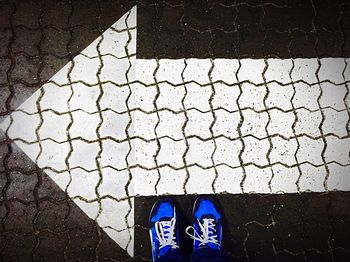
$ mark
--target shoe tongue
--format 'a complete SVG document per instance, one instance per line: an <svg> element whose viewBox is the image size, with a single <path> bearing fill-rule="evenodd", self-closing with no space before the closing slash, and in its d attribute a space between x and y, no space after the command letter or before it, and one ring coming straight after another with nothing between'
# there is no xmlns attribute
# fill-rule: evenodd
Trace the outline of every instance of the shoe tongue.
<svg viewBox="0 0 350 262"><path fill-rule="evenodd" d="M159 257L160 257L166 254L170 251L171 247L170 245L168 246L166 246L161 249L160 248Z"/></svg>
<svg viewBox="0 0 350 262"><path fill-rule="evenodd" d="M167 245L169 246L166 246L161 249L160 249L159 253L159 257L160 257L168 253L169 251L173 249L171 245ZM175 247L174 249L176 249Z"/></svg>
<svg viewBox="0 0 350 262"><path fill-rule="evenodd" d="M210 215L206 215L202 217L200 221L203 225L204 223L204 219L213 219L212 222L214 225L214 229L218 230L217 229L217 223L214 217ZM210 243L206 243L203 247L202 245L201 248L208 248L220 250L220 247L216 244L209 242ZM217 234L217 231L216 234L213 230L213 228L212 228L208 230L209 237L213 235Z"/></svg>
<svg viewBox="0 0 350 262"><path fill-rule="evenodd" d="M215 222L216 222L215 217L213 215L209 214L207 214L203 215L200 219L202 221L205 219L211 219Z"/></svg>
<svg viewBox="0 0 350 262"><path fill-rule="evenodd" d="M212 249L220 250L219 246L217 244L211 243L209 243L206 245Z"/></svg>
<svg viewBox="0 0 350 262"><path fill-rule="evenodd" d="M206 243L208 244L198 246L198 249L206 249L210 248L211 249L220 250L220 247L217 245L213 243Z"/></svg>
<svg viewBox="0 0 350 262"><path fill-rule="evenodd" d="M160 257L168 253L172 248L172 246L171 245L167 245L160 249L159 254ZM168 240L168 239L172 237L169 232L168 232L171 226L169 225L165 225L163 224L162 226L164 230L166 230L168 233L164 235L164 239ZM165 221L170 222L172 218L162 218L162 221Z"/></svg>
<svg viewBox="0 0 350 262"><path fill-rule="evenodd" d="M207 215L203 216L200 220L200 221L202 224L203 226L204 224L204 220L207 219L205 220L211 219L211 223L213 224L215 229L216 229L217 223L214 217L210 215ZM212 231L208 231L211 233L212 233Z"/></svg>

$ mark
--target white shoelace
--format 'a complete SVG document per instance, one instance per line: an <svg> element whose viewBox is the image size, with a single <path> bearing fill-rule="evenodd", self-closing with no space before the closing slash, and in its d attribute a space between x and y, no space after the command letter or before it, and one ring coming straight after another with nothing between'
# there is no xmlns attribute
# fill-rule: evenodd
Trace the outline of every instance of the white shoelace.
<svg viewBox="0 0 350 262"><path fill-rule="evenodd" d="M212 243L217 245L220 246L219 241L218 243L217 236L214 221L214 219L206 218L204 218L202 223L197 219L200 228L201 234L198 233L193 226L190 226L186 228L186 234L190 236L191 238L200 242L199 246L205 245L209 243ZM189 229L190 230L193 229L193 234L189 233Z"/></svg>
<svg viewBox="0 0 350 262"><path fill-rule="evenodd" d="M157 238L156 238L159 242L159 249L170 245L172 249L180 248L176 242L175 230L176 218L174 217L169 221L157 221L155 224L155 228L157 236Z"/></svg>

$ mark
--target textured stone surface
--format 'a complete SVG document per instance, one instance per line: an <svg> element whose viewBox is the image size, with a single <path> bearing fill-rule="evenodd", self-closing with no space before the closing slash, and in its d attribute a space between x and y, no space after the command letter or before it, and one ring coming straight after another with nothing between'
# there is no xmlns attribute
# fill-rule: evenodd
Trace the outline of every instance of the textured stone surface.
<svg viewBox="0 0 350 262"><path fill-rule="evenodd" d="M132 175L140 176L145 183L139 185L137 190L143 194L168 194L170 184L172 194L187 195L178 197L188 222L193 197L191 193L212 192L223 193L219 198L227 219L229 231L225 231L225 248L238 261L347 261L350 254L349 193L343 192L307 193L267 195L248 194L232 195L226 193L326 191L349 189L349 107L350 60L341 58L350 56L350 4L345 1L196 1L138 1L137 57L142 58L179 58L175 64L161 59L158 70L156 60L149 60L138 83L133 83L130 99L140 98L140 103L128 108L137 112L135 134L152 141L139 142L141 147L149 147L149 154L137 159L151 171L136 167ZM114 104L113 97L126 101L130 91L106 82L102 97L96 85L89 89L81 82L71 91L69 86L62 87L61 96L52 96L47 89L40 99L43 121L39 129L37 120L26 126L26 143L37 134L48 143L69 141L66 132L53 132L46 122L65 123L56 128L70 129L73 150L69 164L78 170L49 175L60 176L62 184L57 185L43 172L0 130L0 260L11 261L113 260L118 261L130 260L122 249L105 232L96 224L105 225L109 218L102 216L94 222L100 208L111 214L116 210L112 202L120 198L131 199L127 190L131 177L127 170L104 169L101 183L95 160L99 150L99 138L95 132L102 118L99 134L105 139L127 140L128 104ZM0 121L5 118L135 4L131 1L1 1L0 6ZM136 261L150 258L146 219L155 197L135 197L135 245ZM96 76L102 61L106 64L115 59L102 52L103 59L99 61L97 48L85 53L85 61L94 61L94 66L85 83L98 84ZM37 161L45 163L57 155L63 164L56 162L53 167L66 172L66 159L70 145L64 145L53 155L43 153ZM208 86L211 63L208 59L199 74L197 61L182 58L216 58L211 74L212 81L224 80L212 88ZM108 157L119 152L115 146L113 151L101 156L106 165L116 165L120 159ZM125 56L126 37L113 52L119 58ZM263 58L310 58L326 58L306 65L303 59L287 60ZM129 235L123 222L112 225L128 240ZM79 81L80 65L76 63L71 74L73 81ZM127 81L102 71L102 80ZM79 97L88 95L94 103L81 103ZM154 75L158 81L170 81L145 88L143 84L154 84ZM101 43L101 50L114 44L105 39ZM122 130L105 124L118 120ZM87 180L91 181L91 188L81 188L80 184ZM80 161L88 151L93 157L88 161ZM97 100L102 111L101 116L94 110ZM37 113L36 105L27 112L16 114ZM66 113L70 109L77 110L69 118ZM184 80L197 80L184 87ZM328 57L340 57L334 64ZM79 166L92 171L88 173L79 170ZM127 215L130 207L126 202L124 211ZM248 59L244 60L221 60L217 58ZM246 81L241 86L233 85L238 81ZM91 130L81 137L82 129ZM86 208L90 211L85 215L80 208ZM258 65L251 58L261 59ZM101 197L100 206L94 200ZM192 244L188 242L186 254Z"/></svg>

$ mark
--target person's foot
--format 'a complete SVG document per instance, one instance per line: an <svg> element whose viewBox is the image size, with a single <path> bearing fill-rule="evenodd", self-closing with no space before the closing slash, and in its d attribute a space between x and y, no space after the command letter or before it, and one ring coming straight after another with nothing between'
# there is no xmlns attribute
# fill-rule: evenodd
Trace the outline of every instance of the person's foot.
<svg viewBox="0 0 350 262"><path fill-rule="evenodd" d="M156 261L169 252L174 250L179 249L179 230L177 220L176 210L175 206L173 202L170 198L164 198L158 200L154 205L150 213L149 224L149 232L151 241L153 261Z"/></svg>
<svg viewBox="0 0 350 262"><path fill-rule="evenodd" d="M209 248L215 250L221 250L222 236L222 216L219 211L217 207L212 199L208 197L199 197L195 202L193 209L193 225L186 228L186 232L194 241L193 252L201 248ZM193 233L189 232L193 229Z"/></svg>

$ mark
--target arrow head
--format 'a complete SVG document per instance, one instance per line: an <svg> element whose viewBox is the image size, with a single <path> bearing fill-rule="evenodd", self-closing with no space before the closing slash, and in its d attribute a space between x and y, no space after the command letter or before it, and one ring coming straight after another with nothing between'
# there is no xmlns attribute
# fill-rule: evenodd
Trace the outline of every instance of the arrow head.
<svg viewBox="0 0 350 262"><path fill-rule="evenodd" d="M130 95L129 83L134 77L133 69L136 57L136 14L137 10L136 5L71 61L67 64L5 120L1 123L0 127L62 190L66 191L69 196L90 218L95 220L112 239L133 256L134 221L133 198L133 188L128 169L128 160L130 152L130 146L127 139L132 132L128 125L131 120L128 114L126 98Z"/></svg>

